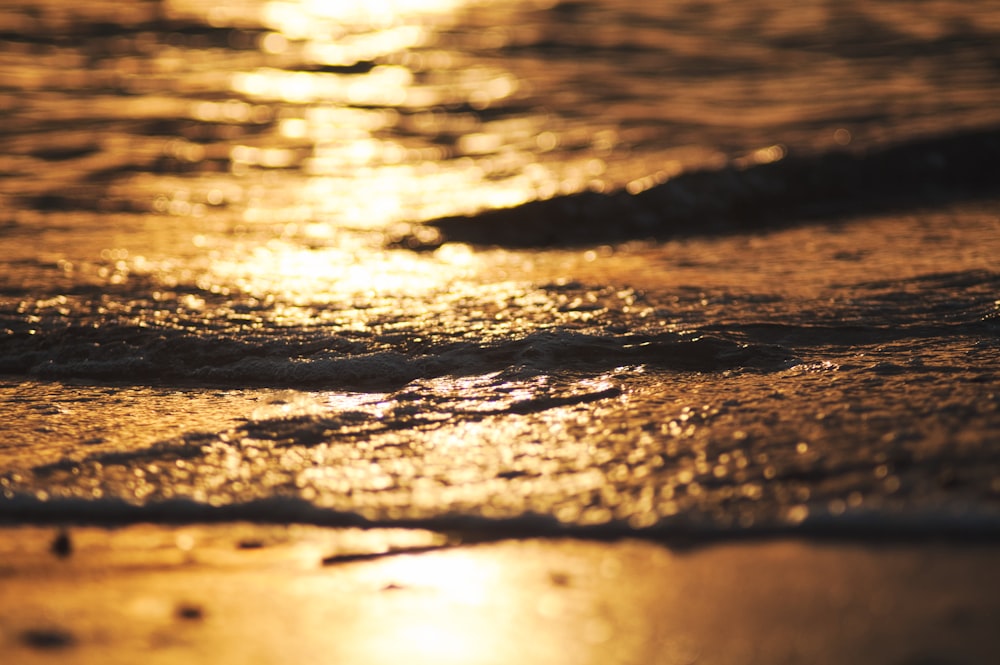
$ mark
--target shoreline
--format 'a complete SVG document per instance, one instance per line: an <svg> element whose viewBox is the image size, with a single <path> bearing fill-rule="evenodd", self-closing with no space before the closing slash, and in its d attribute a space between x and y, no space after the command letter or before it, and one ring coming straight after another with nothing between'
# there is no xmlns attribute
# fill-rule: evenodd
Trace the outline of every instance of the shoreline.
<svg viewBox="0 0 1000 665"><path fill-rule="evenodd" d="M634 538L597 541L561 537L514 539L454 546L434 532L403 529L363 529L222 523L170 526L139 524L115 528L73 527L65 541L58 527L0 526L0 646L13 662L187 662L494 663L520 662L725 663L988 663L1000 649L997 557L1000 543L838 541L785 537L717 542L687 549Z"/></svg>

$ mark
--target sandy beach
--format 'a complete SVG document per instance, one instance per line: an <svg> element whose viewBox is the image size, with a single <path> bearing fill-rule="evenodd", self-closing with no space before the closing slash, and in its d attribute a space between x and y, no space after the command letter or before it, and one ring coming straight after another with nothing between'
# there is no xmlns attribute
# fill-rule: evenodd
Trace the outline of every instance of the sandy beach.
<svg viewBox="0 0 1000 665"><path fill-rule="evenodd" d="M771 0L638 3L625 0L399 0L376 2L133 0L7 0L0 9L0 516L0 664L152 664L544 665L996 665L1000 660L1000 168L1000 10L987 2Z"/></svg>
<svg viewBox="0 0 1000 665"><path fill-rule="evenodd" d="M1000 654L998 545L927 542L812 542L796 539L735 542L680 548L634 539L607 542L567 539L506 540L472 545L443 545L441 534L395 530L367 531L229 524L162 527L142 524L118 529L89 528L9 527L0 530L0 643L7 663L393 663L465 664L536 663L777 664L988 665ZM441 549L409 554L404 551L437 546Z"/></svg>

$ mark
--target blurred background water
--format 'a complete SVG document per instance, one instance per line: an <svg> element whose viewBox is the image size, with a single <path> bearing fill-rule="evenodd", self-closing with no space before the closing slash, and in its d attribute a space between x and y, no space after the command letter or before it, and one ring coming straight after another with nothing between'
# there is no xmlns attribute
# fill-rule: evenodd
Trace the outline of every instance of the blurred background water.
<svg viewBox="0 0 1000 665"><path fill-rule="evenodd" d="M10 518L201 519L215 516L319 522L467 523L651 530L874 529L996 531L1000 523L995 433L1000 425L998 317L1000 11L986 2L695 2L398 0L372 3L289 1L10 2L0 7L0 244L0 505Z"/></svg>

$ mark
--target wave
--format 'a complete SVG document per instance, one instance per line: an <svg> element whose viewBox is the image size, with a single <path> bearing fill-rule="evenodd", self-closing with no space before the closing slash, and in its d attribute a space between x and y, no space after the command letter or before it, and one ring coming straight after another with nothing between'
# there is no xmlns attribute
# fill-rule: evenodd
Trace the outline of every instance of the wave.
<svg viewBox="0 0 1000 665"><path fill-rule="evenodd" d="M284 338L252 340L168 332L139 327L111 326L100 329L72 327L47 335L32 334L10 340L0 358L0 372L52 379L79 378L140 382L187 381L209 384L309 388L392 389L417 379L449 375L475 375L515 366L528 366L538 371L583 369L600 371L623 365L641 365L678 371L711 372L734 368L775 369L786 367L797 360L792 352L775 344L755 344L739 339L738 335L678 333L602 335L563 330L533 332L522 337L483 344L455 342L423 347L409 354L394 350L350 353L336 350L342 340L332 338L318 351L312 339L296 344Z"/></svg>
<svg viewBox="0 0 1000 665"><path fill-rule="evenodd" d="M4 316L4 343L0 348L0 373L58 380L80 379L148 384L158 383L315 389L392 390L418 379L448 376L470 376L522 367L538 373L603 372L622 366L643 366L658 370L711 373L728 370L775 371L812 359L822 351L858 345L904 342L928 343L962 336L988 340L997 337L998 310L995 302L1000 274L983 270L970 270L851 285L852 296L836 302L759 301L756 296L721 293L711 297L725 307L712 317L699 315L701 292L635 294L647 310L675 317L691 307L680 330L624 310L617 300L600 301L607 312L592 324L578 325L528 310L520 330L473 331L462 317L453 324L432 325L403 337L391 330L379 333L381 319L363 334L339 327L262 325L249 330L228 323L223 311L217 325L199 328L198 318L179 312L169 325L159 325L138 300L131 319L105 320L91 316L88 298L67 305L66 315L43 308ZM544 294L560 288L567 297L594 292L584 284L539 287ZM119 294L125 300L137 298L137 292Z"/></svg>
<svg viewBox="0 0 1000 665"><path fill-rule="evenodd" d="M721 169L687 172L636 194L624 190L611 193L585 192L527 203L513 208L490 210L475 215L439 218L414 227L411 232L391 239L390 245L420 250L435 248L446 242L518 248L585 245L632 240L737 232L818 220L840 219L879 212L899 211L1000 194L1000 129L993 128L919 139L861 153L844 150L812 155L793 155L779 145L757 152L761 154L733 162Z"/></svg>

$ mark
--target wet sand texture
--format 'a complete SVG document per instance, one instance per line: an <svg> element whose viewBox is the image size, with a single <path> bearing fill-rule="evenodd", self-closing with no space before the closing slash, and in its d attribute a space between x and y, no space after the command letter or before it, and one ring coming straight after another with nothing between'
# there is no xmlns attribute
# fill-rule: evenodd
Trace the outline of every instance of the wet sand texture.
<svg viewBox="0 0 1000 665"><path fill-rule="evenodd" d="M321 529L296 531L235 525L168 529L139 526L121 530L75 529L79 548L69 560L59 560L44 551L55 534L52 529L8 528L0 532L5 561L0 568L0 646L11 663L322 663L544 663L763 664L785 663L901 665L991 663L1000 649L997 545L807 543L791 540L733 543L675 550L644 541L512 540L322 565L322 556L336 551L343 538Z"/></svg>

